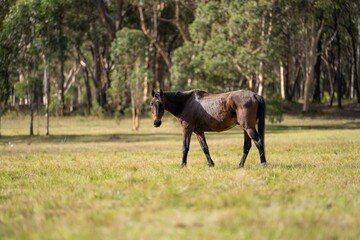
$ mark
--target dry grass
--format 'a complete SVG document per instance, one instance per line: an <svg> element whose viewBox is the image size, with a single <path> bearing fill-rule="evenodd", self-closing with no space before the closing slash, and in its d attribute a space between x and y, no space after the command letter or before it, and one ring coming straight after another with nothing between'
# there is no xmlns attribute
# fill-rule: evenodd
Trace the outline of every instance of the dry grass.
<svg viewBox="0 0 360 240"><path fill-rule="evenodd" d="M257 150L252 148L244 169L237 169L242 149L242 130L236 129L222 133L208 133L208 142L216 167L209 168L197 141L193 138L186 169L180 169L181 149L181 136L179 127L171 118L165 119L163 126L154 130L150 121L144 120L140 132L131 132L129 119L120 121L88 118L74 118L52 119L51 136L27 137L27 119L17 118L4 119L0 147L0 239L191 239L356 239L360 234L360 163L360 119L333 120L286 117L282 125L268 125L266 136L266 148L269 165L265 170L260 167Z"/></svg>

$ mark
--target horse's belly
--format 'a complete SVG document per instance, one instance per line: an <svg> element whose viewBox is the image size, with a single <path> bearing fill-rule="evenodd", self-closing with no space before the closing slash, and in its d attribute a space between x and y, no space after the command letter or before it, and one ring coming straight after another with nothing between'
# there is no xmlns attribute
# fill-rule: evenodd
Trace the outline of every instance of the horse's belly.
<svg viewBox="0 0 360 240"><path fill-rule="evenodd" d="M227 130L233 128L237 123L236 117L227 116L223 118L204 118L196 122L198 123L195 126L195 131L208 131L219 132Z"/></svg>
<svg viewBox="0 0 360 240"><path fill-rule="evenodd" d="M227 130L235 126L237 123L236 111L232 110L229 104L227 97L213 99L203 98L200 102L201 107L196 109L195 116L195 131L214 131L218 132Z"/></svg>

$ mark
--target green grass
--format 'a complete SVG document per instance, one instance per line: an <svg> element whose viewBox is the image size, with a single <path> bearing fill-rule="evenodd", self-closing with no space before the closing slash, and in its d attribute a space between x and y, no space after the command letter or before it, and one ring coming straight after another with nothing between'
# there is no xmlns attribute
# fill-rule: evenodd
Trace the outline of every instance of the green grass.
<svg viewBox="0 0 360 240"><path fill-rule="evenodd" d="M268 166L265 170L260 167L258 152L253 145L244 169L237 169L242 151L243 138L242 130L235 128L227 132L206 134L210 150L215 163L215 168L209 168L195 136L192 140L187 168L180 169L181 149L181 130L172 118L165 118L162 128L154 129L150 120L143 120L140 132L131 132L130 120L119 121L93 118L64 118L51 120L51 137L44 136L44 122L40 122L40 136L28 138L28 118L3 118L0 142L0 239L357 239L360 234L360 119L341 119L335 120L285 117L283 124L266 126L266 149Z"/></svg>

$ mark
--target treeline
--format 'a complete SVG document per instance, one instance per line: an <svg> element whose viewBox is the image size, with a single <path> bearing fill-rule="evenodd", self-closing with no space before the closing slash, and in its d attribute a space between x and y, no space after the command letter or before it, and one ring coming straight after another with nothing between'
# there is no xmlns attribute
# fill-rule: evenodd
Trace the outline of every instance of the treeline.
<svg viewBox="0 0 360 240"><path fill-rule="evenodd" d="M134 129L138 128L140 115L146 109L149 92L158 88L174 90L200 88L214 93L246 88L265 96L268 100L287 101L302 101L304 112L309 111L312 102L322 102L340 107L344 99L360 103L360 5L358 0L246 0L240 1L199 0L0 0L0 116L8 108L30 108L31 120L37 108L46 112L47 117L51 114L62 116L74 112L85 114L116 114L131 111L134 121Z"/></svg>

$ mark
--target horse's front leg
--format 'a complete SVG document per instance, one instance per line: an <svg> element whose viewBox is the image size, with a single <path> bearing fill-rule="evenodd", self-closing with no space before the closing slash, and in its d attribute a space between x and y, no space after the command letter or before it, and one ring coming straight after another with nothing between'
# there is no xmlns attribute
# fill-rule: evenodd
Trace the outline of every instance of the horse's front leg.
<svg viewBox="0 0 360 240"><path fill-rule="evenodd" d="M204 132L195 132L196 134L201 147L207 159L209 167L214 167L215 164L214 163L212 159L211 158L208 147L205 137Z"/></svg>
<svg viewBox="0 0 360 240"><path fill-rule="evenodd" d="M191 137L192 133L192 131L186 128L184 128L183 133L183 151L182 162L181 167L186 167L187 163L187 158L189 150Z"/></svg>

